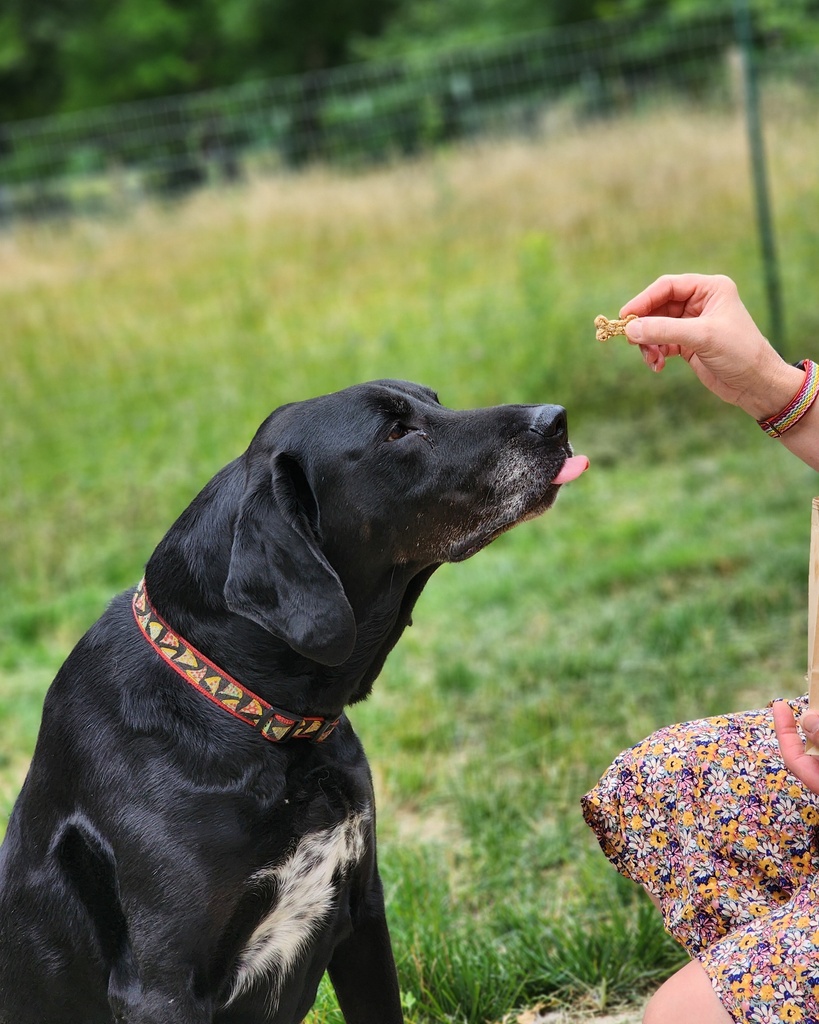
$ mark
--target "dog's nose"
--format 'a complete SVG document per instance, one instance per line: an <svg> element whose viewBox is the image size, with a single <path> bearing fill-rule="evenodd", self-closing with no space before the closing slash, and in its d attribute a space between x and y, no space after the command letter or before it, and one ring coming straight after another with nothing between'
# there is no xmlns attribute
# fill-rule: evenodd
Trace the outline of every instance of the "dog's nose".
<svg viewBox="0 0 819 1024"><path fill-rule="evenodd" d="M563 440L567 437L567 416L564 408L556 405L543 405L535 408L533 422L530 429L545 437Z"/></svg>

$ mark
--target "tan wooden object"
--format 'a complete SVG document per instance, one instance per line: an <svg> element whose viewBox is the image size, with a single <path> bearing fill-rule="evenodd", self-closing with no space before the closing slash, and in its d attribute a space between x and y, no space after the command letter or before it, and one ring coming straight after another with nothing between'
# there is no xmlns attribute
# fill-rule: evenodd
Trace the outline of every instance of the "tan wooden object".
<svg viewBox="0 0 819 1024"><path fill-rule="evenodd" d="M815 497L812 504L808 612L808 675L809 707L815 711L819 711L819 497ZM819 757L819 747L808 742L805 752Z"/></svg>

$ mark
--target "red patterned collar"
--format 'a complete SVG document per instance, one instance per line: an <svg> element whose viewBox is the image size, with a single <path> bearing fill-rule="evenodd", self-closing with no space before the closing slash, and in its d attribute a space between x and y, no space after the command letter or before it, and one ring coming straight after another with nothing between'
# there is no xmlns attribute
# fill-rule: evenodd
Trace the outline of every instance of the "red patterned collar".
<svg viewBox="0 0 819 1024"><path fill-rule="evenodd" d="M135 619L142 633L160 657L197 691L236 718L247 723L266 739L272 742L301 738L323 743L332 733L340 720L316 716L301 716L272 706L224 672L186 641L177 635L158 614L150 603L143 579L139 584L133 597L132 606Z"/></svg>

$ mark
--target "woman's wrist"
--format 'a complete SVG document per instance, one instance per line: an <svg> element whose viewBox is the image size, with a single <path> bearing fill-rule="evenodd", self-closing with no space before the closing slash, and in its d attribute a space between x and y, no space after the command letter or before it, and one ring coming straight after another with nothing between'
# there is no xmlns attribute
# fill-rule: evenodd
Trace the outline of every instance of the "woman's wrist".
<svg viewBox="0 0 819 1024"><path fill-rule="evenodd" d="M744 392L737 404L757 421L767 420L777 416L791 401L798 392L805 379L805 370L788 363L772 350L773 357L770 365L756 375L753 386Z"/></svg>
<svg viewBox="0 0 819 1024"><path fill-rule="evenodd" d="M758 420L759 426L772 437L779 438L799 423L811 410L819 396L819 366L811 360L804 360L797 364L798 368L804 371L801 386L786 406L779 413L767 418Z"/></svg>

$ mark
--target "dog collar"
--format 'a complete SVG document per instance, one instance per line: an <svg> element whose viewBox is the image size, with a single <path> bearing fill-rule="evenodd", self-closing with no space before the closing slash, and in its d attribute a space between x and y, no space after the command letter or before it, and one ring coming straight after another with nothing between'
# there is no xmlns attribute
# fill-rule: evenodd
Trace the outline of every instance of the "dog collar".
<svg viewBox="0 0 819 1024"><path fill-rule="evenodd" d="M301 738L323 743L332 733L341 719L316 716L301 716L272 706L223 671L170 628L151 605L143 578L137 587L132 602L133 614L142 634L162 659L199 693L236 718L248 724L268 741L277 742Z"/></svg>

